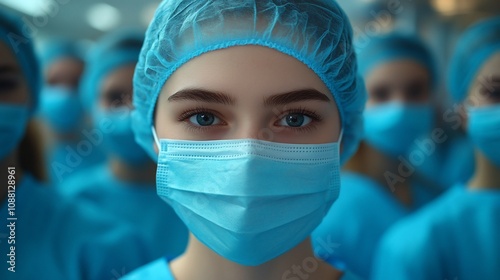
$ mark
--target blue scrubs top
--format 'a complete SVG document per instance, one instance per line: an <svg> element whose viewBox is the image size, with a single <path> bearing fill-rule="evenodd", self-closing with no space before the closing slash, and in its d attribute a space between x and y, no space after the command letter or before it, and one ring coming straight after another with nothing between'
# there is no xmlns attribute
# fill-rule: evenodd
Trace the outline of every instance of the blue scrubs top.
<svg viewBox="0 0 500 280"><path fill-rule="evenodd" d="M73 143L59 142L50 147L46 151L46 157L45 155L47 169L50 181L53 185L58 186L73 176L81 171L104 162L107 159L98 146L92 146L90 142L88 142L92 148L88 154L80 154L78 147L78 142ZM85 147L80 149L86 149Z"/></svg>
<svg viewBox="0 0 500 280"><path fill-rule="evenodd" d="M422 164L416 166L416 172L426 180L432 183L435 189L444 192L450 187L459 184L465 184L473 175L475 168L475 158L474 147L467 136L449 132L448 134L450 138L443 143L435 143L435 150L428 155L424 153L421 147L415 146L412 148L425 154Z"/></svg>
<svg viewBox="0 0 500 280"><path fill-rule="evenodd" d="M65 195L82 202L88 203L94 206L133 227L141 234L153 259L166 255L175 257L183 253L187 245L189 233L187 228L171 207L156 194L156 189L154 185L125 182L118 179L113 175L107 164L101 164L84 171L68 180L61 186L61 190Z"/></svg>
<svg viewBox="0 0 500 280"><path fill-rule="evenodd" d="M500 279L500 190L468 190L465 186L459 185L449 191L444 195L418 212L397 224L383 237L376 255L372 274L374 279L410 279L414 280L425 279L457 279L461 280L474 279Z"/></svg>
<svg viewBox="0 0 500 280"><path fill-rule="evenodd" d="M0 204L0 218L4 224L0 229L0 266L0 279L48 279L52 280L95 279L111 279L114 274L121 272L124 268L129 271L151 260L143 249L144 245L139 236L135 234L132 228L119 224L94 208L85 206L66 199L58 194L54 189L39 183L28 174L24 174L22 180L17 182L15 190L15 210L12 216L9 207L9 203L7 199ZM4 225L12 222L16 225L10 228ZM15 273L8 270L11 265L15 267ZM7 256L12 250L15 257ZM18 219L13 221L7 219L13 217ZM8 263L11 259L16 262ZM15 246L14 251L11 246Z"/></svg>
<svg viewBox="0 0 500 280"><path fill-rule="evenodd" d="M367 177L357 173L343 172L341 176L341 189L339 198L334 203L320 225L312 232L312 241L315 254L319 257L338 269L347 271L362 278L368 278L375 249L383 233L393 224L407 215L408 210L394 198L378 183Z"/></svg>
<svg viewBox="0 0 500 280"><path fill-rule="evenodd" d="M145 279L152 280L175 280L175 279L170 269L169 264L169 258L161 258L157 260L135 270L128 274L124 277L119 279L128 280L141 280Z"/></svg>

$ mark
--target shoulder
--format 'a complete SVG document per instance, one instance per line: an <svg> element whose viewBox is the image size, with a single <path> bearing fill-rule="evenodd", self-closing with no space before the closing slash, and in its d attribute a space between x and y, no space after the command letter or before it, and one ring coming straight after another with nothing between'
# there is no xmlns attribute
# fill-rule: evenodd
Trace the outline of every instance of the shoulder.
<svg viewBox="0 0 500 280"><path fill-rule="evenodd" d="M447 246L446 244L449 237L454 235L454 228L450 223L456 220L452 217L457 213L454 213L463 191L459 189L453 188L434 201L430 203L418 211L410 215L398 222L384 234L378 247L375 258L374 273L375 279L385 279L389 278L398 279L406 279L410 275L415 279L438 278L442 273L440 265L439 267L442 252L441 248Z"/></svg>

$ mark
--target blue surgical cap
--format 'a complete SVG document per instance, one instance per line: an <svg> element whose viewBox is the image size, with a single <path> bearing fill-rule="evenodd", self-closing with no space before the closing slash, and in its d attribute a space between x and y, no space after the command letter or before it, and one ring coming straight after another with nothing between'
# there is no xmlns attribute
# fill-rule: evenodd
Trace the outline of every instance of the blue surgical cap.
<svg viewBox="0 0 500 280"><path fill-rule="evenodd" d="M23 29L23 23L12 14L6 12L8 11L0 10L0 41L6 44L11 49L17 60L21 68L30 90L31 102L30 112L32 113L37 109L41 83L41 75L39 67L39 63L35 53L33 43L31 39L31 34L26 34Z"/></svg>
<svg viewBox="0 0 500 280"><path fill-rule="evenodd" d="M448 89L453 98L457 102L461 102L466 98L470 86L477 73L486 60L500 50L500 17L495 17L490 19L477 23L465 31L456 44L454 52L451 58L447 83Z"/></svg>
<svg viewBox="0 0 500 280"><path fill-rule="evenodd" d="M66 58L72 58L77 60L84 61L84 51L82 47L73 41L57 38L59 39L53 39L42 46L39 53L40 58L43 68L47 68L54 62L59 59Z"/></svg>
<svg viewBox="0 0 500 280"><path fill-rule="evenodd" d="M430 79L432 85L435 85L437 81L437 73L435 63L432 54L422 41L416 37L402 34L393 33L376 37L372 37L368 43L362 47L358 48L358 57L360 72L365 78L376 66L381 64L396 60L406 60L406 59L414 61L421 65L428 71Z"/></svg>
<svg viewBox="0 0 500 280"><path fill-rule="evenodd" d="M318 75L331 92L340 112L343 132L343 151L340 162L344 162L357 150L362 130L362 112L366 98L363 83L357 72L356 57L352 43L352 30L349 20L335 1L317 0L265 0L261 1L249 0L236 1L220 0L196 1L170 0L161 3L146 33L145 43L141 53L134 77L134 96L133 127L137 142L150 154L153 159L157 158L152 145L153 141L152 130L155 106L162 88L171 75L181 66L192 59L204 53L233 46L256 45L271 48L293 57L305 64Z"/></svg>
<svg viewBox="0 0 500 280"><path fill-rule="evenodd" d="M83 99L83 103L86 108L90 110L96 105L100 90L100 86L107 75L118 68L131 64L136 65L142 45L144 41L144 35L140 32L125 30L122 30L108 34L99 40L90 52L86 63L86 67L82 78L81 89Z"/></svg>

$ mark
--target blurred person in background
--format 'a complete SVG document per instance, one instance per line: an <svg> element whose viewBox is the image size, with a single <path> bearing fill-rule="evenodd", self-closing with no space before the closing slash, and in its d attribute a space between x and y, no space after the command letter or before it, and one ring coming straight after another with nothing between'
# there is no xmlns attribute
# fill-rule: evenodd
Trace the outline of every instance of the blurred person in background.
<svg viewBox="0 0 500 280"><path fill-rule="evenodd" d="M78 171L104 161L105 157L97 146L88 153L85 151L83 155L77 153L84 148L80 146L85 136L82 132L86 126L86 117L88 113L83 108L79 91L80 80L85 67L84 56L84 50L75 42L58 38L49 41L41 47L40 55L44 79L44 85L42 89L38 115L45 125L46 130L44 134L46 141L45 149L50 182L58 185Z"/></svg>
<svg viewBox="0 0 500 280"><path fill-rule="evenodd" d="M156 192L155 183L156 165L147 154L135 141L131 121L132 99L132 81L134 71L145 36L138 32L122 30L107 34L96 43L89 56L81 87L85 108L91 115L94 130L102 134L102 140L97 147L103 151L107 158L105 162L81 171L60 185L62 193L79 201L89 203L134 227L142 234L155 258L163 256L176 257L184 251L188 237L187 229L171 207L163 202Z"/></svg>
<svg viewBox="0 0 500 280"><path fill-rule="evenodd" d="M456 44L449 68L447 86L455 102L462 102L462 112L458 112L454 122L464 127L475 149L475 170L471 179L466 183L456 184L442 196L413 215L395 225L384 237L378 250L373 270L373 279L465 279L498 279L500 275L500 146L500 17L495 17L475 24L465 31ZM466 116L464 123L457 116L462 113Z"/></svg>
<svg viewBox="0 0 500 280"><path fill-rule="evenodd" d="M331 209L321 224L313 233L313 242L319 245L327 241L332 242L338 245L334 250L320 252L320 256L327 261L345 269L363 279L369 279L374 253L382 234L394 223L439 195L441 189L416 180L416 176L408 175L412 166L402 166L401 158L406 158L414 142L421 137L426 137L433 129L435 121L433 88L437 82L434 61L430 52L419 38L393 33L377 37L370 38L370 42L360 50L358 58L361 73L365 79L368 96L364 114L364 137L359 149L345 167L342 174L342 190L338 201Z"/></svg>
<svg viewBox="0 0 500 280"><path fill-rule="evenodd" d="M0 273L0 279L109 279L113 274L113 270L121 271L125 268L130 270L150 260L140 237L132 228L119 223L111 217L94 208L64 198L53 188L42 183L46 178L41 139L38 127L33 117L38 105L41 82L41 75L31 40L22 33L22 23L12 15L0 10L0 167L5 183L0 192L0 218L5 224L0 227L0 262L2 266Z"/></svg>

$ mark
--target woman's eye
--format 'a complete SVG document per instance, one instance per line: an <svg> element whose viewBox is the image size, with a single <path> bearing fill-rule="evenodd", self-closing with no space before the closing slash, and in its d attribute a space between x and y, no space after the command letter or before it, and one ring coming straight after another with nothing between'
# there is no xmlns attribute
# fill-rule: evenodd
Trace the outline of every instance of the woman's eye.
<svg viewBox="0 0 500 280"><path fill-rule="evenodd" d="M197 126L207 126L216 125L221 123L221 120L213 114L208 112L203 112L201 113L197 113L193 115L189 118L189 121L193 124Z"/></svg>
<svg viewBox="0 0 500 280"><path fill-rule="evenodd" d="M370 92L372 98L377 102L383 102L388 100L390 96L390 91L388 88L384 87L379 87L372 89Z"/></svg>
<svg viewBox="0 0 500 280"><path fill-rule="evenodd" d="M290 113L280 120L280 125L282 126L295 127L301 127L311 123L312 119L312 118L304 114L300 113Z"/></svg>
<svg viewBox="0 0 500 280"><path fill-rule="evenodd" d="M14 90L18 87L20 83L18 79L0 79L0 91L9 91Z"/></svg>

